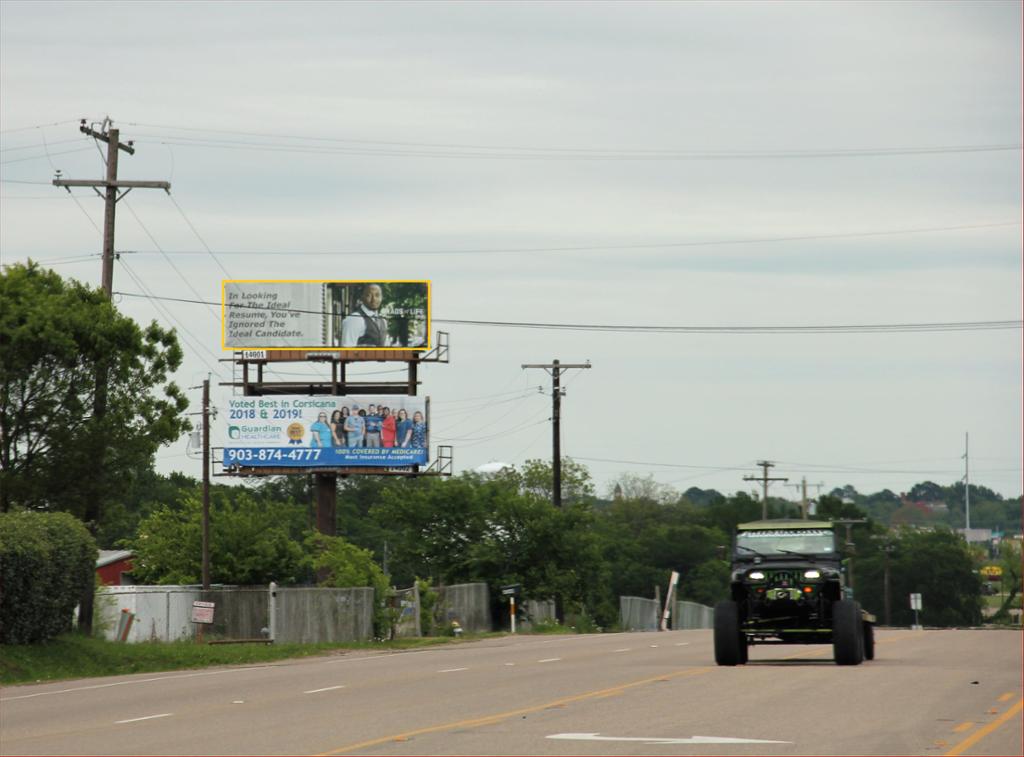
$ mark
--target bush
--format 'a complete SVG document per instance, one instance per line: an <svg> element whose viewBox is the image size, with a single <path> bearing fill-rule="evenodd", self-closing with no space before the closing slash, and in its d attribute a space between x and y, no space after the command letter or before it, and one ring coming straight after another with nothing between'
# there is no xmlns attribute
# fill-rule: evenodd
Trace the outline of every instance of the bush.
<svg viewBox="0 0 1024 757"><path fill-rule="evenodd" d="M95 541L80 521L66 513L25 512L0 513L0 644L34 643L52 638L71 629L74 609L84 592L93 586L97 553Z"/></svg>

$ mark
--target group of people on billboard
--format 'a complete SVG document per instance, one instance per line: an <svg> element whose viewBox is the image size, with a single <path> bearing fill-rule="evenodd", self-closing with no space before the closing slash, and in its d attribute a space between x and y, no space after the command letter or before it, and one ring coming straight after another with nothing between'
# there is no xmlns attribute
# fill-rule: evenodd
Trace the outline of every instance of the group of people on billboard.
<svg viewBox="0 0 1024 757"><path fill-rule="evenodd" d="M399 408L393 413L391 408L381 405L369 404L365 409L354 403L351 407L346 405L335 410L329 415L325 412L320 412L317 421L311 425L312 438L311 443L312 447L375 448L425 448L427 444L427 426L423 413L416 409L410 417L406 408Z"/></svg>

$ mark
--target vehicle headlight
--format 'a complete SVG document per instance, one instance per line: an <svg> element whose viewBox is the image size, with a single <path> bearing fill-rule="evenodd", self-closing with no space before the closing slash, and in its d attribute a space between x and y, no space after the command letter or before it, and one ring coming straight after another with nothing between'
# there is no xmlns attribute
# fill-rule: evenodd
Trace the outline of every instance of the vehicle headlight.
<svg viewBox="0 0 1024 757"><path fill-rule="evenodd" d="M819 570L808 570L804 572L804 578L813 579L821 578L821 574Z"/></svg>
<svg viewBox="0 0 1024 757"><path fill-rule="evenodd" d="M765 574L761 571L754 571L748 574L748 578L752 580L764 580Z"/></svg>

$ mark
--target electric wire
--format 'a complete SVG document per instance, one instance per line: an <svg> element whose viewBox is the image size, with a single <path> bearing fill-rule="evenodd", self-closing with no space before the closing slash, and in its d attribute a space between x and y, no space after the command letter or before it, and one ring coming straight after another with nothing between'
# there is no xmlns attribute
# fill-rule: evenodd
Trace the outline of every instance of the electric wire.
<svg viewBox="0 0 1024 757"><path fill-rule="evenodd" d="M27 126L0 130L0 134L7 134L25 131L47 127L65 125L71 123L78 123L80 119L70 119L66 120L50 123Z"/></svg>
<svg viewBox="0 0 1024 757"><path fill-rule="evenodd" d="M92 150L91 146L86 148L80 148L72 150L67 150L46 154L48 153L4 160L0 161L0 165L5 165L14 163L47 158L50 155L65 155L84 152Z"/></svg>
<svg viewBox="0 0 1024 757"><path fill-rule="evenodd" d="M164 129L264 139L288 140L284 142L258 142L210 137L198 137L140 132L138 141L144 139L166 140L165 144L230 149L249 149L262 151L407 157L554 160L721 160L841 158L991 152L1020 150L1023 146L1018 143L955 145L763 150L709 150L537 147L369 140L329 137L319 137L168 126L154 124L133 123L129 125L147 129Z"/></svg>
<svg viewBox="0 0 1024 757"><path fill-rule="evenodd" d="M610 250L647 250L654 251L670 248L675 249L790 242L816 241L949 232L1019 226L1024 222L1017 220L996 222L851 232L841 232L829 234L812 234L687 241L674 241L634 244L598 244L527 247L446 249L378 250L292 251L283 250L269 251L220 250L217 255L273 256L294 255L310 256L421 255L468 255L584 252ZM208 254L200 250L165 250L164 254L179 255ZM123 250L122 254L143 255L156 253L149 250Z"/></svg>
<svg viewBox="0 0 1024 757"><path fill-rule="evenodd" d="M981 331L1016 329L1024 328L1024 320L971 321L965 322L938 322L871 324L790 325L762 326L741 325L719 326L675 326L608 324L586 324L492 321L432 318L432 323L555 330L638 333L721 334L805 334L828 333L891 333ZM199 299L161 297L165 300L202 305L209 307L218 306L222 304ZM272 309L318 315L331 315L324 311L293 308L280 308L276 306ZM249 304L224 304L228 308L267 310L272 308ZM147 295L129 292L117 292L124 297L143 297Z"/></svg>
<svg viewBox="0 0 1024 757"><path fill-rule="evenodd" d="M11 152L37 148L46 146L47 144L44 140L44 142L27 145L8 147L0 147L0 153L7 152ZM78 138L62 140L52 141L48 143L49 146L73 143L82 141L83 137L78 137Z"/></svg>
<svg viewBox="0 0 1024 757"><path fill-rule="evenodd" d="M176 325L182 339L188 340L192 345L195 355L218 379L223 380L223 376L219 369L214 367L219 359L215 354L206 347L204 343L191 332L186 325L179 320L162 302L157 302L152 296L148 299L153 301L154 306L172 323ZM126 262L121 261L121 267L137 285L144 291L148 291L148 288L141 276L137 275ZM213 366L201 353L206 352L214 361Z"/></svg>

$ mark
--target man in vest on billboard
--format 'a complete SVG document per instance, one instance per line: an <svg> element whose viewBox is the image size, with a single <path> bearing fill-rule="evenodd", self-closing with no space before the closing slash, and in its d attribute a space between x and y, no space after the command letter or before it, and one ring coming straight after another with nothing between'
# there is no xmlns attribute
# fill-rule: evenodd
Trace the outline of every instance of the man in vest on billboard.
<svg viewBox="0 0 1024 757"><path fill-rule="evenodd" d="M385 347L388 333L387 320L379 314L382 303L382 290L378 284L367 284L362 291L359 304L342 322L341 347Z"/></svg>
<svg viewBox="0 0 1024 757"><path fill-rule="evenodd" d="M374 404L370 404L367 413L365 424L366 431L365 444L366 448L381 448L381 432L383 421L378 409Z"/></svg>

